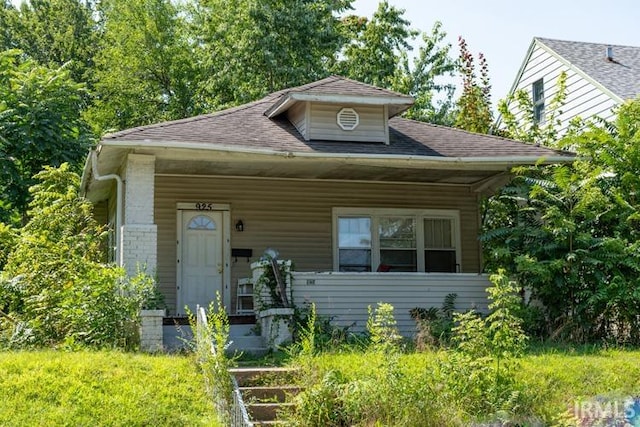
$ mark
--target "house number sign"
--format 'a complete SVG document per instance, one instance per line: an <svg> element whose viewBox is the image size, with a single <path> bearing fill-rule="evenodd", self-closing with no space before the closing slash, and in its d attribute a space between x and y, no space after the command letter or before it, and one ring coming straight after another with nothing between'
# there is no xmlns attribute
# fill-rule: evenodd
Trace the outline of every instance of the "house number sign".
<svg viewBox="0 0 640 427"><path fill-rule="evenodd" d="M196 202L195 204L196 210L203 211L213 211L214 209L214 204L209 202Z"/></svg>

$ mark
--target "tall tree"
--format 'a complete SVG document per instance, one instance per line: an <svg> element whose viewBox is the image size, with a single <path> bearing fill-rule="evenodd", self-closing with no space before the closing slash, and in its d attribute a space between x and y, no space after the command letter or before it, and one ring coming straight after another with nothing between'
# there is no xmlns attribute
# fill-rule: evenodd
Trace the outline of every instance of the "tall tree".
<svg viewBox="0 0 640 427"><path fill-rule="evenodd" d="M196 87L199 78L183 20L177 7L169 0L104 0L100 6L104 22L104 32L101 43L102 47L96 59L96 99L87 117L99 132L119 129L195 115L202 111L199 102L195 99Z"/></svg>
<svg viewBox="0 0 640 427"><path fill-rule="evenodd" d="M370 20L356 16L347 16L344 20L344 31L350 40L341 51L340 58L333 67L333 72L367 83L381 87L392 88L397 75L401 70L402 53L412 50L411 43L419 33L410 28L410 22L404 18L404 10L391 6L386 0L379 3L378 7Z"/></svg>
<svg viewBox="0 0 640 427"><path fill-rule="evenodd" d="M67 161L77 167L81 164L92 141L92 135L81 117L85 91L84 86L73 81L65 67L54 69L41 66L31 59L25 59L19 50L0 52L0 198L0 222L25 222L29 197L28 188L35 183L33 176L41 170L44 165L58 166Z"/></svg>
<svg viewBox="0 0 640 427"><path fill-rule="evenodd" d="M404 18L404 10L390 6L387 1L382 1L370 20L353 15L343 18L343 31L349 40L331 67L332 72L374 85L412 95L416 101L412 109L405 114L408 118L442 124L450 124L450 112L454 88L453 84L442 82L442 77L450 76L456 71L456 63L449 56L451 46L443 42L446 35L440 22L435 23L430 33L422 33L417 55L411 59L409 53L413 49L411 45L420 32L411 29L409 21Z"/></svg>
<svg viewBox="0 0 640 427"><path fill-rule="evenodd" d="M446 35L440 22L436 22L433 27L431 33L422 33L422 43L418 49L418 53L411 66L406 52L402 53L401 71L397 74L391 89L414 96L415 102L413 107L405 113L405 117L416 120L445 125L451 125L453 121L452 113L455 85L446 79L453 76L457 69L457 63L449 56L451 45L443 42Z"/></svg>
<svg viewBox="0 0 640 427"><path fill-rule="evenodd" d="M98 24L94 18L94 10L92 2L79 0L31 0L27 2L22 2L19 8L5 7L5 12L0 12L0 21L4 21L0 31L6 33L4 38L9 40L9 47L19 49L43 65L56 68L68 63L67 67L73 80L77 82L85 82L90 86L93 80L92 74L94 57L98 46L97 42L99 38ZM4 37L0 33L0 43Z"/></svg>
<svg viewBox="0 0 640 427"><path fill-rule="evenodd" d="M461 70L463 86L461 97L457 101L457 111L455 123L456 127L472 132L483 133L488 133L492 125L493 117L491 109L490 91L491 87L488 72L488 65L486 59L482 53L478 55L479 77L476 73L476 67L474 58L468 47L466 40L459 36L459 42L460 54L459 58Z"/></svg>
<svg viewBox="0 0 640 427"><path fill-rule="evenodd" d="M343 43L337 15L351 7L352 0L265 0L261 1L245 0L197 0L191 11L193 32L197 50L206 70L202 85L203 91L219 105L238 104L252 100L276 90L309 82L327 75L326 65Z"/></svg>

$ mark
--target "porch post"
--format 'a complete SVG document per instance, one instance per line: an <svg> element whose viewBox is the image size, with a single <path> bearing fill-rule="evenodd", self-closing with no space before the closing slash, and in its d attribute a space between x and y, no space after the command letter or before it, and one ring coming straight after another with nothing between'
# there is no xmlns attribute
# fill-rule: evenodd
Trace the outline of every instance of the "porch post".
<svg viewBox="0 0 640 427"><path fill-rule="evenodd" d="M139 267L151 275L155 274L157 262L157 227L154 221L154 190L155 168L155 156L151 155L129 154L127 158L125 173L124 222L121 231L121 245L124 268L129 276L135 275Z"/></svg>

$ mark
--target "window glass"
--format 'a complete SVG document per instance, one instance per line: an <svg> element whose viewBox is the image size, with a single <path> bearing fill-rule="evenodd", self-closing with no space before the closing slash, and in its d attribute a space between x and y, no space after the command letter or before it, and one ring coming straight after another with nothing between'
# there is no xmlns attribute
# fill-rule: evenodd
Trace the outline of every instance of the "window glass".
<svg viewBox="0 0 640 427"><path fill-rule="evenodd" d="M190 230L215 230L216 226L215 222L207 216L203 215L198 215L190 220L187 228Z"/></svg>
<svg viewBox="0 0 640 427"><path fill-rule="evenodd" d="M532 88L532 98L534 106L534 119L536 123L540 123L544 122L544 108L545 110L544 89L543 80L541 79L533 83Z"/></svg>
<svg viewBox="0 0 640 427"><path fill-rule="evenodd" d="M452 229L453 225L453 220L446 218L424 218L424 225L425 257L425 272L457 272L456 258L456 254Z"/></svg>
<svg viewBox="0 0 640 427"><path fill-rule="evenodd" d="M416 238L416 223L415 218L397 217L380 217L378 225L379 230L380 252L380 264L385 266L386 271L417 271Z"/></svg>
<svg viewBox="0 0 640 427"><path fill-rule="evenodd" d="M338 217L338 243L339 271L362 272L367 271L371 271L371 219L368 217Z"/></svg>
<svg viewBox="0 0 640 427"><path fill-rule="evenodd" d="M383 248L416 248L415 218L389 217L381 217L379 221L379 226L380 246Z"/></svg>
<svg viewBox="0 0 640 427"><path fill-rule="evenodd" d="M424 239L426 248L454 248L451 230L452 228L452 221L448 219L425 218L424 221Z"/></svg>
<svg viewBox="0 0 640 427"><path fill-rule="evenodd" d="M338 235L339 243L339 247L344 248L370 248L371 244L371 219L367 217L342 217L338 219L338 225L339 231Z"/></svg>

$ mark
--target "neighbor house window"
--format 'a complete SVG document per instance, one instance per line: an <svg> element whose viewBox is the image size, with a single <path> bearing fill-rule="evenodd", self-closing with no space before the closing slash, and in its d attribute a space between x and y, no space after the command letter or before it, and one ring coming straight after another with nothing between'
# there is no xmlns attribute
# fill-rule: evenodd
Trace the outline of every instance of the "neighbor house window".
<svg viewBox="0 0 640 427"><path fill-rule="evenodd" d="M337 271L352 272L383 271L410 272L456 272L460 270L459 215L455 210L426 210L373 208L369 209L353 208L334 208L334 260Z"/></svg>
<svg viewBox="0 0 640 427"><path fill-rule="evenodd" d="M532 95L534 114L534 121L537 123L544 123L544 118L545 104L543 78L533 83L532 88Z"/></svg>

